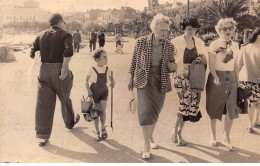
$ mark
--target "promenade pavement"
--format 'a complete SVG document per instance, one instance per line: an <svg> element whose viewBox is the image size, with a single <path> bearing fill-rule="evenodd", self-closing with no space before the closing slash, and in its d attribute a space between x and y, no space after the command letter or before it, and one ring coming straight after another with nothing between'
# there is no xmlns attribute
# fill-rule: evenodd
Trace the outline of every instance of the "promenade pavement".
<svg viewBox="0 0 260 166"><path fill-rule="evenodd" d="M0 63L0 162L48 163L140 163L144 162L153 163L202 163L206 162L215 163L260 163L260 129L255 129L254 134L249 134L246 129L248 123L248 119L247 115L239 115L239 119L234 120L231 136L232 142L235 147L235 152L228 151L220 142L223 130L223 123L217 121L217 133L218 147L211 147L209 144L209 118L205 109L205 92L202 93L202 99L200 106L203 118L197 123L186 122L183 132L183 137L189 144L185 147L181 147L177 146L171 142L170 135L175 119L178 107L178 99L175 90L167 94L165 103L154 132L154 139L158 145L158 149L151 151L152 155L150 160L141 160L143 144L142 132L138 122L137 113L132 113L127 111L128 102L131 96L127 89L129 77L128 72L134 45L134 39L128 39L123 48L124 54L115 54L115 43L111 42L107 42L104 48L108 53L108 64L114 72L114 76L116 83L114 90L113 124L114 128L113 133L110 127L110 96L108 100L107 110L108 140L99 142L94 141L94 124L85 121L82 115L79 123L71 130L66 129L62 120L59 101L57 100L52 134L50 140L45 147L39 147L35 138L35 113L37 82L37 75L40 63L39 61L30 59L28 50L15 53L17 61L10 63ZM80 99L86 94L85 83L87 68L95 63L94 62L87 46L74 55L70 63L70 67L74 75L73 87L71 96L75 113L80 113Z"/></svg>

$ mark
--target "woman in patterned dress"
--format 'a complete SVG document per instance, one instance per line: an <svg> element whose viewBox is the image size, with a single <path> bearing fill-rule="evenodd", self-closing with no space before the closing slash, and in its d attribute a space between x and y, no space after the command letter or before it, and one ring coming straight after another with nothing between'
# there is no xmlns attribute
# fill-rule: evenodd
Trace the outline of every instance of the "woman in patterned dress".
<svg viewBox="0 0 260 166"><path fill-rule="evenodd" d="M249 98L248 114L249 116L250 124L248 128L248 132L251 133L253 132L253 127L260 127L260 105L259 101L260 95L260 29L256 29L249 40L249 44L246 45L242 47L242 52L241 56L239 56L238 64L239 76L239 86L250 91L251 92L251 96ZM254 123L253 123L255 111L256 111L256 118Z"/></svg>
<svg viewBox="0 0 260 166"><path fill-rule="evenodd" d="M196 28L200 27L196 18L185 18L181 24L182 29L185 33L183 35L176 38L171 41L174 45L176 52L175 60L177 65L177 71L174 75L174 86L176 90L177 94L179 98L179 107L174 128L173 128L171 136L173 143L178 143L178 145L185 146L187 143L182 137L181 133L184 126L185 121L197 122L202 117L201 113L199 109L199 105L201 96L201 91L192 91L190 87L190 82L188 78L189 76L189 69L192 62L197 60L206 65L207 61L206 58L207 52L204 46L204 42L200 39L194 36Z"/></svg>
<svg viewBox="0 0 260 166"><path fill-rule="evenodd" d="M136 43L130 69L131 76L128 87L130 91L135 87L137 88L138 108L138 116L140 125L142 128L144 139L144 148L142 158L150 158L150 147L156 150L157 146L154 142L153 137L153 132L165 100L166 91L167 92L171 91L170 72L176 70L176 65L174 65L174 46L166 39L168 32L170 22L169 18L161 14L157 14L153 19L150 26L153 32L150 35L139 38Z"/></svg>

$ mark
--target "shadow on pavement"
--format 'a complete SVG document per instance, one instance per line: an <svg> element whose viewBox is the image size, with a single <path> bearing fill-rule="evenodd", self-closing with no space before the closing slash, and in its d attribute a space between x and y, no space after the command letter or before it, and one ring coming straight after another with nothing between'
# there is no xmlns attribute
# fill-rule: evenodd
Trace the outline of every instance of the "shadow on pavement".
<svg viewBox="0 0 260 166"><path fill-rule="evenodd" d="M190 143L185 147L190 148L192 148L202 152L217 159L218 160L223 162L224 163L259 163L260 159L260 154L255 153L248 151L235 147L235 151L231 151L220 149L218 149L218 147L223 146L225 146L218 142L218 146L216 147L212 147L198 144ZM170 149L160 146L159 145L159 149L165 150L181 156L185 158L188 162L193 163L202 163L209 162L209 161L193 156ZM215 151L213 152L215 153L210 153L208 150ZM218 153L216 156L216 152ZM203 150L206 149L208 149L207 150Z"/></svg>
<svg viewBox="0 0 260 166"><path fill-rule="evenodd" d="M166 148L161 146L158 146L158 149L164 150L175 154L181 156L186 159L189 163L204 163L209 161L202 159L195 156L194 156L184 153L171 149Z"/></svg>
<svg viewBox="0 0 260 166"><path fill-rule="evenodd" d="M96 142L93 137L83 131L86 128L82 127L79 127L72 130L71 129L71 133L80 140L95 149L98 154L95 153L79 152L64 149L55 145L49 144L43 149L51 153L69 158L80 161L90 163L112 163L110 162L117 163L138 163L142 162L155 163L166 163L173 162L163 157L155 155L152 155L150 159L148 160L142 160L141 157L141 153L137 153L131 149L111 139L107 139L105 142L114 148L109 148L109 147L102 143Z"/></svg>

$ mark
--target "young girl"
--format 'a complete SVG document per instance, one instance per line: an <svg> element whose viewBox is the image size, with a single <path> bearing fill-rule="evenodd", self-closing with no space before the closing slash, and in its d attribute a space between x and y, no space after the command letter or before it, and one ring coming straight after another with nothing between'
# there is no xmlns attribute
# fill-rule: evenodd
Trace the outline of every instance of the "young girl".
<svg viewBox="0 0 260 166"><path fill-rule="evenodd" d="M103 140L107 138L107 132L105 127L106 115L106 107L108 95L107 78L109 78L111 83L110 86L113 87L115 83L113 78L111 77L109 67L108 69L107 62L107 56L106 52L102 49L97 49L95 52L93 57L96 63L96 65L89 68L86 80L86 87L88 92L88 96L93 97L94 103L99 104L102 110L100 116L94 120L95 128L96 128L95 139L96 141L100 141L102 137ZM101 125L101 129L102 133L100 136L99 123L99 119L100 117Z"/></svg>

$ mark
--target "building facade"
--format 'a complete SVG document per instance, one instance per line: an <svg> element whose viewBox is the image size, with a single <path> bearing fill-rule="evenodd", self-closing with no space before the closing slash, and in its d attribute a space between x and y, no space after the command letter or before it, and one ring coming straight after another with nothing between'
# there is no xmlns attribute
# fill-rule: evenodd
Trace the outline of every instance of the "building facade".
<svg viewBox="0 0 260 166"><path fill-rule="evenodd" d="M37 1L24 1L24 2L23 6L12 5L12 6L3 4L1 7L1 13L0 17L1 21L1 25L5 25L10 23L21 22L46 22L46 20L48 20L51 13L51 12L48 11L39 7L39 2Z"/></svg>

